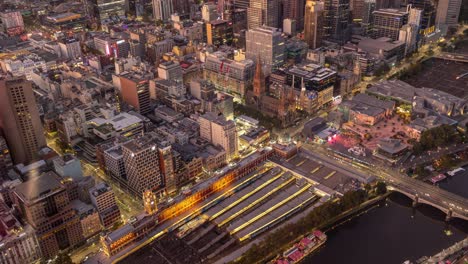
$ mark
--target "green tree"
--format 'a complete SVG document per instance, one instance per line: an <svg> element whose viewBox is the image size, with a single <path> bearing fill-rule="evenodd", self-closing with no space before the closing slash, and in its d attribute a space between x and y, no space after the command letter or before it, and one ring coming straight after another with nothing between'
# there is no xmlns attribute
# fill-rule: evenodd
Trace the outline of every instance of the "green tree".
<svg viewBox="0 0 468 264"><path fill-rule="evenodd" d="M64 252L60 253L59 253L54 263L59 264L73 264L73 262L70 256Z"/></svg>
<svg viewBox="0 0 468 264"><path fill-rule="evenodd" d="M385 194L387 191L387 187L385 183L380 181L376 184L376 193L379 195Z"/></svg>
<svg viewBox="0 0 468 264"><path fill-rule="evenodd" d="M424 168L424 165L420 164L419 164L415 167L414 174L415 174L421 177L424 177L428 175L428 171Z"/></svg>

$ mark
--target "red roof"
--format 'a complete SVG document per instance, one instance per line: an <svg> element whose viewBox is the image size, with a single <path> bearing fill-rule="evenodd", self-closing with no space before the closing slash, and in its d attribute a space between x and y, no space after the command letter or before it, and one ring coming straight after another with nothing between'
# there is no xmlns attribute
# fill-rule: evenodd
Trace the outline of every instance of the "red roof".
<svg viewBox="0 0 468 264"><path fill-rule="evenodd" d="M303 257L303 253L300 251L298 250L288 256L291 260L296 261L300 260Z"/></svg>
<svg viewBox="0 0 468 264"><path fill-rule="evenodd" d="M301 241L300 243L304 246L306 246L310 244L312 242L309 238L305 237L301 240Z"/></svg>

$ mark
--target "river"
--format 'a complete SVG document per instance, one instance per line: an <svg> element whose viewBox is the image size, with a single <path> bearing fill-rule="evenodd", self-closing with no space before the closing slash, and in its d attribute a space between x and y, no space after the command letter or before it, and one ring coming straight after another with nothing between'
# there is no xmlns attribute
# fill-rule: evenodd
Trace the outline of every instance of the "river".
<svg viewBox="0 0 468 264"><path fill-rule="evenodd" d="M382 201L379 205L331 230L327 232L328 240L324 246L312 255L304 259L303 263L332 264L345 263L349 264L360 263L398 264L408 260L414 261L423 256L429 256L433 255L466 237L468 233L468 222L457 219L451 220L449 224L445 223L445 213L427 205L419 205L416 209L412 209L412 201L404 195L397 193L392 193L386 201ZM440 187L461 195L468 197L468 170L463 174L458 174L453 178L441 183Z"/></svg>

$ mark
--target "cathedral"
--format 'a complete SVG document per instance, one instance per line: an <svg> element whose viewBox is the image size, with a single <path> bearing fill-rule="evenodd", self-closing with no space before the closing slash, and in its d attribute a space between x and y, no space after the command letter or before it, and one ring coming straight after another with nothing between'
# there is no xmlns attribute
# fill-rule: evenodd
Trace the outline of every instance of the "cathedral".
<svg viewBox="0 0 468 264"><path fill-rule="evenodd" d="M265 74L262 69L262 63L258 57L256 65L255 74L253 82L253 90L247 90L245 101L247 106L256 109L266 116L279 119L283 127L285 127L293 124L295 120L299 117L300 111L311 113L317 109L317 97L315 92L311 91L306 91L304 88L299 91L289 86L272 82L267 89Z"/></svg>

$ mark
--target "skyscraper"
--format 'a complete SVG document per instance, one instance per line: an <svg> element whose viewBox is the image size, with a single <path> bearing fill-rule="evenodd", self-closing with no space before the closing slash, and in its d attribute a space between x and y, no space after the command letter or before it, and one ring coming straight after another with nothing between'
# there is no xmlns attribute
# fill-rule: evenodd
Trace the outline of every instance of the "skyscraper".
<svg viewBox="0 0 468 264"><path fill-rule="evenodd" d="M284 39L281 32L276 28L263 26L255 29L250 29L246 34L246 58L255 61L257 60L257 56L260 56L260 58L265 67L265 74L268 75L271 73L271 70L276 68L283 64L285 60L285 50Z"/></svg>
<svg viewBox="0 0 468 264"><path fill-rule="evenodd" d="M39 113L34 96L31 82L24 78L12 77L6 79L0 80L0 103L2 110L0 114L1 118L1 125L14 162L27 164L35 159L39 150L46 145L45 138L43 134L43 130L39 116Z"/></svg>
<svg viewBox="0 0 468 264"><path fill-rule="evenodd" d="M280 26L280 4L279 0L250 0L250 6L247 11L248 29L254 29L261 26L278 27Z"/></svg>
<svg viewBox="0 0 468 264"><path fill-rule="evenodd" d="M363 11L363 15L361 24L365 29L366 34L370 34L369 33L372 27L373 21L373 13L376 9L376 0L365 0L364 3Z"/></svg>
<svg viewBox="0 0 468 264"><path fill-rule="evenodd" d="M351 35L349 25L351 20L350 13L350 7L349 0L324 0L324 38L337 43L342 44L349 40Z"/></svg>
<svg viewBox="0 0 468 264"><path fill-rule="evenodd" d="M439 0L439 2L437 8L436 24L444 24L450 26L454 26L458 24L458 19L460 12L462 1L463 0Z"/></svg>
<svg viewBox="0 0 468 264"><path fill-rule="evenodd" d="M324 5L323 1L318 1L308 0L305 7L305 12L304 35L304 39L311 49L315 49L321 46L322 39L323 33Z"/></svg>
<svg viewBox="0 0 468 264"><path fill-rule="evenodd" d="M398 40L400 28L407 23L408 19L408 12L405 10L391 9L380 9L373 12L374 17L374 21L373 26L374 28L371 34L373 38L387 37L393 40Z"/></svg>
<svg viewBox="0 0 468 264"><path fill-rule="evenodd" d="M152 0L153 12L153 17L155 20L159 20L166 21L170 19L171 15L173 12L173 5L172 0Z"/></svg>
<svg viewBox="0 0 468 264"><path fill-rule="evenodd" d="M298 32L299 31L301 31L303 26L304 26L304 14L305 0L284 0L283 3L283 19L290 18L290 19L294 19L297 23L296 23Z"/></svg>

